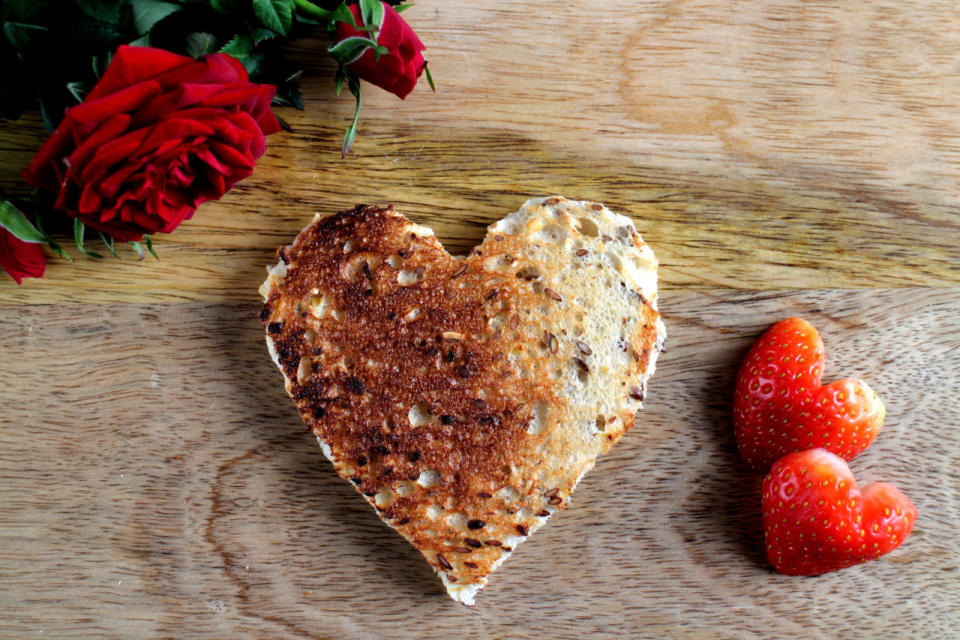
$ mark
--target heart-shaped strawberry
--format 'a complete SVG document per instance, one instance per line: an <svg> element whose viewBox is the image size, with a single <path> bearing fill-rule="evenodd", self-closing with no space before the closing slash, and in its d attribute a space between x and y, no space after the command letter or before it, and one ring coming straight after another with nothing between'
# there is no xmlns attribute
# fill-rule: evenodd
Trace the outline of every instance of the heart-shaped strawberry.
<svg viewBox="0 0 960 640"><path fill-rule="evenodd" d="M354 484L387 523L407 538L431 563L454 598L469 604L488 576L519 544L567 502L576 484L597 459L634 424L665 333L657 309L656 260L629 220L597 204L556 198L536 199L491 227L485 241L465 258L451 257L429 229L413 224L392 208L364 207L317 219L281 255L262 290L266 301L261 314L269 347L300 412L340 474Z"/></svg>
<svg viewBox="0 0 960 640"><path fill-rule="evenodd" d="M755 342L740 368L734 395L734 427L740 453L747 462L759 470L765 470L784 454L822 446L848 461L867 448L881 429L885 413L884 405L866 383L855 379L843 379L821 387L824 365L824 347L818 331L802 318L790 318L774 324Z"/></svg>
<svg viewBox="0 0 960 640"><path fill-rule="evenodd" d="M917 517L917 509L896 487L887 483L873 483L859 489L849 468L843 459L823 449L812 449L787 455L774 464L763 483L763 519L768 560L778 572L789 575L816 575L844 568L876 558L897 548L909 535Z"/></svg>

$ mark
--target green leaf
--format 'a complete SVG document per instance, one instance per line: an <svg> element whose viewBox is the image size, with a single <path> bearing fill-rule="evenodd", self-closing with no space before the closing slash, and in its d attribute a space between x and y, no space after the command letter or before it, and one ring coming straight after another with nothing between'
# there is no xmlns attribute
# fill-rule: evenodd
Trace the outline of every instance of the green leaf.
<svg viewBox="0 0 960 640"><path fill-rule="evenodd" d="M152 238L148 235L144 235L144 240L146 244L147 248L150 254L157 260L159 260L159 258L153 247Z"/></svg>
<svg viewBox="0 0 960 640"><path fill-rule="evenodd" d="M184 35L184 51L189 56L195 58L205 55L214 51L216 47L216 39L213 34L205 32L194 32Z"/></svg>
<svg viewBox="0 0 960 640"><path fill-rule="evenodd" d="M265 41L280 37L281 34L266 28L261 27L252 30L250 33L255 45Z"/></svg>
<svg viewBox="0 0 960 640"><path fill-rule="evenodd" d="M62 0L2 0L0 4L0 20L14 22L18 22L30 24L42 24L48 20L51 12L58 8ZM52 6L55 1L58 6Z"/></svg>
<svg viewBox="0 0 960 640"><path fill-rule="evenodd" d="M100 0L74 0L81 10L89 17L113 25L118 25L120 20L120 9L122 3L110 1L104 2Z"/></svg>
<svg viewBox="0 0 960 640"><path fill-rule="evenodd" d="M223 15L234 15L238 10L236 0L210 0L210 7L216 12Z"/></svg>
<svg viewBox="0 0 960 640"><path fill-rule="evenodd" d="M291 106L299 110L304 110L302 96L299 90L295 85L286 83L281 83L277 85L277 92L273 99L272 104L282 106ZM290 128L284 127L287 131L292 131Z"/></svg>
<svg viewBox="0 0 960 640"><path fill-rule="evenodd" d="M352 148L356 136L359 117L361 106L361 97L360 86L358 78L351 73L347 73L348 85L349 89L356 99L356 104L354 117L352 122L345 133L341 148L342 158L345 158Z"/></svg>
<svg viewBox="0 0 960 640"><path fill-rule="evenodd" d="M424 71L429 85L434 93L436 92L435 84L428 66L428 64L424 64Z"/></svg>
<svg viewBox="0 0 960 640"><path fill-rule="evenodd" d="M136 39L130 42L128 46L141 47L152 47L152 42L149 32Z"/></svg>
<svg viewBox="0 0 960 640"><path fill-rule="evenodd" d="M134 26L138 35L142 35L147 33L159 22L174 13L183 9L183 6L161 0L129 0L133 13Z"/></svg>
<svg viewBox="0 0 960 640"><path fill-rule="evenodd" d="M361 15L365 26L375 26L377 33L382 26L385 14L382 2L379 0L360 0Z"/></svg>
<svg viewBox="0 0 960 640"><path fill-rule="evenodd" d="M108 52L100 55L95 55L92 59L92 69L95 77L99 79L109 66L112 61L112 52ZM131 41L131 46L146 46L144 45L138 45Z"/></svg>
<svg viewBox="0 0 960 640"><path fill-rule="evenodd" d="M240 59L250 54L254 46L253 40L247 34L238 34L228 41L219 51Z"/></svg>
<svg viewBox="0 0 960 640"><path fill-rule="evenodd" d="M252 39L247 34L238 34L219 50L221 53L225 53L234 57L243 64L247 71L251 76L256 72L263 58L261 54L252 53L255 45Z"/></svg>
<svg viewBox="0 0 960 640"><path fill-rule="evenodd" d="M368 49L372 48L374 44L370 39L362 37L349 37L331 46L328 50L331 55L341 64L346 65L351 63L360 58Z"/></svg>
<svg viewBox="0 0 960 640"><path fill-rule="evenodd" d="M109 251L118 261L120 257L115 250L114 245L114 240L112 237L108 236L102 232L98 232L103 242Z"/></svg>
<svg viewBox="0 0 960 640"><path fill-rule="evenodd" d="M84 242L85 224L78 218L74 218L74 236L75 242L80 251L91 258L102 259L102 255L88 250L84 246Z"/></svg>
<svg viewBox="0 0 960 640"><path fill-rule="evenodd" d="M338 65L335 77L335 85L336 95L338 96L341 94L344 82L346 78L345 74L345 70L343 65Z"/></svg>
<svg viewBox="0 0 960 640"><path fill-rule="evenodd" d="M132 241L128 243L138 255L138 260L143 260L145 257L145 253L143 247L140 242Z"/></svg>
<svg viewBox="0 0 960 640"><path fill-rule="evenodd" d="M89 86L84 82L77 81L75 82L69 82L65 85L69 93L75 98L78 103L82 103L89 90Z"/></svg>
<svg viewBox="0 0 960 640"><path fill-rule="evenodd" d="M73 261L69 254L67 254L61 246L47 235L44 230L41 222L42 218L40 214L35 212L34 219L36 228L47 238L47 242L57 255L65 259L73 265ZM36 189L30 199L33 199L37 193Z"/></svg>
<svg viewBox="0 0 960 640"><path fill-rule="evenodd" d="M285 36L289 31L292 25L293 0L253 0L253 12L264 26L273 31Z"/></svg>
<svg viewBox="0 0 960 640"><path fill-rule="evenodd" d="M62 113L56 118L56 114L51 112L51 107L45 98L45 95L42 91L39 95L39 104L42 118L48 134L52 134L54 132L62 117Z"/></svg>
<svg viewBox="0 0 960 640"><path fill-rule="evenodd" d="M294 5L298 11L297 16L299 21L310 24L326 24L334 13L318 6L309 0L293 0Z"/></svg>
<svg viewBox="0 0 960 640"><path fill-rule="evenodd" d="M399 14L413 6L412 3L403 3L405 4L400 4L393 7L395 11Z"/></svg>
<svg viewBox="0 0 960 640"><path fill-rule="evenodd" d="M82 43L84 50L93 51L113 51L119 43L128 40L127 36L119 31L117 27L98 21L87 18L81 18L71 22L69 29L70 42L77 43ZM63 45L58 41L56 47L62 51L71 45ZM55 36L58 40L64 36L62 31Z"/></svg>
<svg viewBox="0 0 960 640"><path fill-rule="evenodd" d="M279 116L274 115L277 119L279 124L283 130L289 133L293 133L294 131L292 127L284 119Z"/></svg>
<svg viewBox="0 0 960 640"><path fill-rule="evenodd" d="M359 28L352 13L345 3L341 2L334 10L330 18L330 24L331 28L335 28L336 22L345 22L355 29Z"/></svg>
<svg viewBox="0 0 960 640"><path fill-rule="evenodd" d="M13 203L6 199L0 200L0 225L19 239L25 242L38 243L45 243L50 240L41 230L37 229L17 207Z"/></svg>
<svg viewBox="0 0 960 640"><path fill-rule="evenodd" d="M28 48L30 44L48 33L49 29L40 25L28 24L13 22L5 22L3 25L3 34L10 44L18 51L22 51Z"/></svg>

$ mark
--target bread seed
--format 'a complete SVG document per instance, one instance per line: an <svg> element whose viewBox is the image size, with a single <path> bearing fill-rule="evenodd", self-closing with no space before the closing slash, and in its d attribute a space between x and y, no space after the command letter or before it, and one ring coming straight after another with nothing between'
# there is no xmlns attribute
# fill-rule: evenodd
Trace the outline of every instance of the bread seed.
<svg viewBox="0 0 960 640"><path fill-rule="evenodd" d="M585 343L583 341L577 340L576 345L581 352L585 355L588 356L592 355L592 351L590 347Z"/></svg>
<svg viewBox="0 0 960 640"><path fill-rule="evenodd" d="M452 570L452 566L449 562L441 553L437 553L436 556L437 560L442 567L447 570Z"/></svg>
<svg viewBox="0 0 960 640"><path fill-rule="evenodd" d="M553 334L551 332L548 336L548 345L549 349L552 354L557 354L559 349L559 345L557 337Z"/></svg>
<svg viewBox="0 0 960 640"><path fill-rule="evenodd" d="M452 331L445 331L441 333L443 340L450 341L459 341L463 339L464 335L460 333Z"/></svg>
<svg viewBox="0 0 960 640"><path fill-rule="evenodd" d="M486 523L484 521L477 519L472 519L467 522L467 527L472 530L476 530L485 527ZM486 497L491 497L490 494L486 494Z"/></svg>
<svg viewBox="0 0 960 640"><path fill-rule="evenodd" d="M464 542L471 547L475 548L479 548L483 545L481 542L475 539L471 538L464 538Z"/></svg>
<svg viewBox="0 0 960 640"><path fill-rule="evenodd" d="M528 528L522 524L518 524L517 526L516 524L516 530L523 536L527 536L528 534Z"/></svg>
<svg viewBox="0 0 960 640"><path fill-rule="evenodd" d="M643 389L637 386L632 386L629 391L629 396L634 399L642 402L645 398L645 394Z"/></svg>
<svg viewBox="0 0 960 640"><path fill-rule="evenodd" d="M544 289L544 294L548 297L558 302L562 301L562 297L555 291L548 287Z"/></svg>
<svg viewBox="0 0 960 640"><path fill-rule="evenodd" d="M587 249L581 249L577 251L575 255L579 257L581 257L585 255L587 255L588 251Z"/></svg>
<svg viewBox="0 0 960 640"><path fill-rule="evenodd" d="M585 361L578 357L574 357L573 360L578 367L583 371L588 372L590 371L589 367Z"/></svg>
<svg viewBox="0 0 960 640"><path fill-rule="evenodd" d="M467 271L468 267L466 264L463 264L455 270L451 276L451 280L459 277Z"/></svg>

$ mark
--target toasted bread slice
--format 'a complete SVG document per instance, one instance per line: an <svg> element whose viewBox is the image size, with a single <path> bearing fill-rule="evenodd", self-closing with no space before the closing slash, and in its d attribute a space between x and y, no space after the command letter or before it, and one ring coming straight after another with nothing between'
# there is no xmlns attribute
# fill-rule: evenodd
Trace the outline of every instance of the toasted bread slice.
<svg viewBox="0 0 960 640"><path fill-rule="evenodd" d="M666 333L657 310L657 261L630 221L598 204L553 197L533 200L491 227L484 242L463 259L450 256L427 228L414 224L391 208L364 206L315 220L278 253L280 259L261 288L265 301L261 314L270 351L303 418L342 477L349 480L381 516L427 558L453 598L469 605L490 575L522 541L567 503L578 480L635 422Z"/></svg>

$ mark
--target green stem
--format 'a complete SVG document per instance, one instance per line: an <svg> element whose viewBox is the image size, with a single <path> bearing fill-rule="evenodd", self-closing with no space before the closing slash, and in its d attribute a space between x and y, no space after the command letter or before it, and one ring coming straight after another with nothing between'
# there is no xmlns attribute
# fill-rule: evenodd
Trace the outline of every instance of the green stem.
<svg viewBox="0 0 960 640"><path fill-rule="evenodd" d="M325 20L329 18L333 13L327 10L326 10L307 0L293 0L296 7L308 15Z"/></svg>

